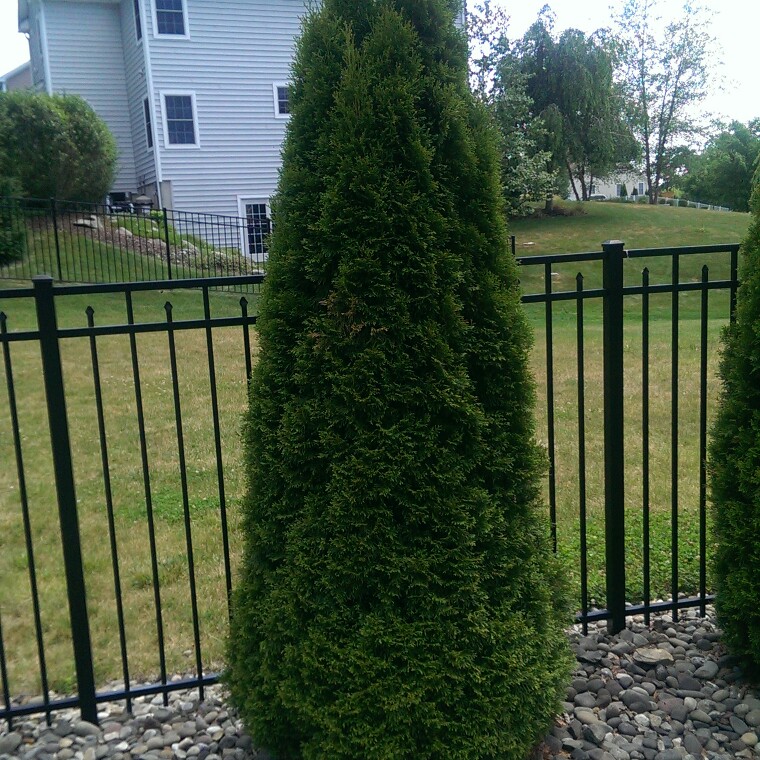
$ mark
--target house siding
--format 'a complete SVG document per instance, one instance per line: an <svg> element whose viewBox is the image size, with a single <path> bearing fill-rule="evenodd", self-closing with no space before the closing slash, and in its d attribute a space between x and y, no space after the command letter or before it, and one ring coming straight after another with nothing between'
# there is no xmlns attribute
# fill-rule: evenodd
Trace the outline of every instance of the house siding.
<svg viewBox="0 0 760 760"><path fill-rule="evenodd" d="M41 27L41 15L39 6L34 5L30 9L28 23L29 23L30 35L29 45L30 49L30 58L32 78L32 85L35 90L41 92L46 92L45 67L45 55L43 45L44 45Z"/></svg>
<svg viewBox="0 0 760 760"><path fill-rule="evenodd" d="M115 137L119 152L117 175L113 191L134 191L137 185L134 155L132 127L128 102L120 9L118 5L62 0L49 0L44 7L52 85L54 92L80 94L107 124Z"/></svg>
<svg viewBox="0 0 760 760"><path fill-rule="evenodd" d="M148 147L143 101L148 95L148 89L144 47L145 37L140 42L136 38L134 8L132 0L122 0L120 7L122 42L124 57L129 118L134 156L136 183L131 189L143 192L156 182L156 169L153 149ZM152 129L155 138L155 124Z"/></svg>
<svg viewBox="0 0 760 760"><path fill-rule="evenodd" d="M154 88L153 96L156 119L154 133L161 152L162 179L171 183L173 208L231 215L239 214L238 196L266 201L276 188L287 119L276 118L272 86L276 82L287 82L295 44L305 7L303 0L241 0L210 4L201 0L187 0L189 39L158 37L154 34L152 13L145 12ZM194 92L198 119L196 126L200 147L174 148L165 144L162 93Z"/></svg>

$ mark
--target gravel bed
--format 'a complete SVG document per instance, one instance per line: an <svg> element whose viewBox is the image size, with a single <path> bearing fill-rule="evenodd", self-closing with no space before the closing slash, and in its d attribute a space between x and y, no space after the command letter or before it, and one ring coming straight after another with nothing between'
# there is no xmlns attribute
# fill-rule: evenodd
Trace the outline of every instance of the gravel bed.
<svg viewBox="0 0 760 760"><path fill-rule="evenodd" d="M694 610L684 611L676 623L669 614L656 616L648 629L641 618L629 619L627 628L616 636L608 636L605 623L591 625L586 637L577 625L568 634L578 662L561 714L535 755L545 758L571 758L575 760L687 760L733 758L760 758L760 694L742 682L740 671L721 646L712 608L704 619ZM201 702L196 691L172 693L166 707L161 696L133 699L133 714L127 714L122 703L100 705L99 727L80 720L76 709L56 713L51 727L38 717L17 720L11 733L0 722L0 760L10 757L43 760L134 760L186 760L271 760L265 752L257 752L234 712L226 707L221 686L208 687Z"/></svg>

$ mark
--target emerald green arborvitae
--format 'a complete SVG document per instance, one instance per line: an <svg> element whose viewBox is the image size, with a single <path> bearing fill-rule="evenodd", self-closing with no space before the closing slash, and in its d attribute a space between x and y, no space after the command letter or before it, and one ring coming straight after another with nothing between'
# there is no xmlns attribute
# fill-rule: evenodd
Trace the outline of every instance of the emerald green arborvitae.
<svg viewBox="0 0 760 760"><path fill-rule="evenodd" d="M227 683L255 741L279 759L523 758L551 723L570 664L563 624L563 588L546 542L546 521L538 497L543 458L534 441L533 390L527 364L531 336L520 308L516 264L509 256L499 183L499 158L490 123L468 93L465 37L453 26L454 3L446 0L327 0L306 21L294 64L292 102L259 325L260 348L244 430L249 490L244 505L245 550L235 595Z"/></svg>
<svg viewBox="0 0 760 760"><path fill-rule="evenodd" d="M760 171L757 171L751 204L754 217L742 247L741 285L737 297L736 321L724 333L720 371L722 386L718 412L712 431L710 454L711 486L717 547L715 565L717 587L716 606L726 645L743 661L749 677L760 678Z"/></svg>

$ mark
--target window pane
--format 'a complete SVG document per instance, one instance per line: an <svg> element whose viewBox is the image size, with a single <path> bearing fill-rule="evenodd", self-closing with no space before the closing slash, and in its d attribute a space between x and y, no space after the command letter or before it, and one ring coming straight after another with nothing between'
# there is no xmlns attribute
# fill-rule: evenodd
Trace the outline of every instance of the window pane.
<svg viewBox="0 0 760 760"><path fill-rule="evenodd" d="M140 14L140 9L139 0L134 0L133 4L134 8L135 25L136 33L136 37L139 41L142 37L142 32Z"/></svg>
<svg viewBox="0 0 760 760"><path fill-rule="evenodd" d="M175 35L185 35L185 30L182 0L156 0L156 11L157 31L160 34Z"/></svg>
<svg viewBox="0 0 760 760"><path fill-rule="evenodd" d="M282 115L290 113L289 102L289 87L277 87L278 101L278 113Z"/></svg>
<svg viewBox="0 0 760 760"><path fill-rule="evenodd" d="M196 144L193 116L192 100L191 96L165 95L165 103L167 126L167 131L170 144Z"/></svg>

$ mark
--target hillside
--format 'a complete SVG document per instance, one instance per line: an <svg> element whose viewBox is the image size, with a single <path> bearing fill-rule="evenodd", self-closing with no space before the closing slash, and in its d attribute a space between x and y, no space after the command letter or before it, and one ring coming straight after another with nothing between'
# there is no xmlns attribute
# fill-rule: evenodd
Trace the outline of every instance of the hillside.
<svg viewBox="0 0 760 760"><path fill-rule="evenodd" d="M533 217L510 220L510 234L516 235L517 256L554 253L600 250L602 241L613 239L623 240L628 248L642 248L740 242L748 229L750 215L745 213L711 211L699 209L612 202L595 202L577 203L565 202L558 205L569 212L567 216Z"/></svg>

